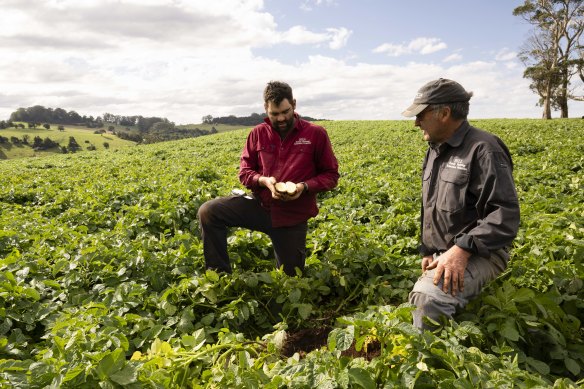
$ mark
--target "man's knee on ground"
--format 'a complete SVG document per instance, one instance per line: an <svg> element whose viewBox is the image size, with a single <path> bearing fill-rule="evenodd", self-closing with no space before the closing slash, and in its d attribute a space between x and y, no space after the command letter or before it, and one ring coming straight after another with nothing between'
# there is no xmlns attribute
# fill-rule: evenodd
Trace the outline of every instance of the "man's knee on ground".
<svg viewBox="0 0 584 389"><path fill-rule="evenodd" d="M201 223L205 223L205 222L209 221L213 214L213 207L212 202L208 201L206 202L200 206L197 212L197 216Z"/></svg>
<svg viewBox="0 0 584 389"><path fill-rule="evenodd" d="M409 302L417 307L413 314L414 318L414 325L419 328L426 329L435 329L434 327L424 322L424 317L428 317L434 321L440 322L441 318L445 317L449 319L453 316L456 311L456 305L452 303L440 298L432 293L426 293L422 291L412 291L409 295Z"/></svg>

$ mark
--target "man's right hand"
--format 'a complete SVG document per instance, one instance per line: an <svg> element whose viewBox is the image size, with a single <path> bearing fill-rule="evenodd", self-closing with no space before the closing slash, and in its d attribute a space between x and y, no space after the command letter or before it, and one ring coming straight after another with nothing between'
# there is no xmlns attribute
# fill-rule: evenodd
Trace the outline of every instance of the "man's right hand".
<svg viewBox="0 0 584 389"><path fill-rule="evenodd" d="M434 285L438 285L442 279L443 283L442 289L444 293L450 293L455 296L464 290L464 278L465 272L471 253L455 245L454 245L426 266L426 270L436 269L433 280Z"/></svg>
<svg viewBox="0 0 584 389"><path fill-rule="evenodd" d="M273 199L284 201L290 201L295 200L300 197L300 196L304 191L304 185L300 183L296 184L297 191L292 195L285 193L278 192L275 187L277 181L275 177L271 177L261 176L258 180L260 186L268 188L271 192Z"/></svg>
<svg viewBox="0 0 584 389"><path fill-rule="evenodd" d="M282 195L278 192L277 192L275 188L275 183L276 185L277 181L275 177L271 177L261 176L258 181L261 187L265 187L271 191L273 199L281 199Z"/></svg>

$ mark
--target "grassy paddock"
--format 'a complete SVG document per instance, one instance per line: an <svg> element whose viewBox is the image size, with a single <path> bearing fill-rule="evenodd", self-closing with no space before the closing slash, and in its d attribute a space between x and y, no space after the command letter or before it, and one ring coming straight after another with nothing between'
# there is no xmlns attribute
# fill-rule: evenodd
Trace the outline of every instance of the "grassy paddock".
<svg viewBox="0 0 584 389"><path fill-rule="evenodd" d="M36 157L47 156L53 154L59 154L60 150L35 151L30 146L37 135L43 139L49 138L63 146L67 146L69 142L69 137L73 137L85 152L88 146L94 145L97 150L105 150L104 142L108 142L110 150L115 150L135 145L135 142L121 139L114 135L110 134L95 134L96 129L92 129L80 126L64 126L65 130L60 132L57 125L51 125L51 129L46 129L42 126L38 126L34 129L30 128L10 128L0 130L0 135L9 138L14 136L22 140L24 135L28 135L28 139L29 145L13 145L12 142L5 144L0 144L0 159L12 159L28 157Z"/></svg>

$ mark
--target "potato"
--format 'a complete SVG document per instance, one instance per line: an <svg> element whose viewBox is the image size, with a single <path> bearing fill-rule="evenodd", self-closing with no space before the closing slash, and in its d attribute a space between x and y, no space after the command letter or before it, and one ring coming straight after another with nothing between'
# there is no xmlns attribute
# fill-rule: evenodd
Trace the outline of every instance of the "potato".
<svg viewBox="0 0 584 389"><path fill-rule="evenodd" d="M296 184L292 182L288 181L286 182L279 182L275 184L275 188L277 192L284 194L293 195L297 192Z"/></svg>

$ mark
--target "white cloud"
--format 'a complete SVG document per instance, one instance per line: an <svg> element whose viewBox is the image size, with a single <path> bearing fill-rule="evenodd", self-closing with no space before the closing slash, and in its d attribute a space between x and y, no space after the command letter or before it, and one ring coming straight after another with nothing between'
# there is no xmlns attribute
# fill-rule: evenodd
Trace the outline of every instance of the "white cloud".
<svg viewBox="0 0 584 389"><path fill-rule="evenodd" d="M463 58L464 57L460 54L458 53L454 53L444 58L442 62L458 62L462 60Z"/></svg>
<svg viewBox="0 0 584 389"><path fill-rule="evenodd" d="M438 38L419 37L406 44L397 44L385 43L377 47L372 51L375 53L384 53L390 56L396 57L408 54L413 54L418 53L424 55L433 53L447 48L447 45Z"/></svg>
<svg viewBox="0 0 584 389"><path fill-rule="evenodd" d="M282 42L299 45L306 44L315 44L324 42L329 39L327 34L320 33L316 33L308 30L303 26L295 26L281 34L281 39L278 39Z"/></svg>
<svg viewBox="0 0 584 389"><path fill-rule="evenodd" d="M336 50L343 48L346 45L349 38L353 32L345 28L328 28L327 31L329 34L330 41L329 46L331 49Z"/></svg>
<svg viewBox="0 0 584 389"><path fill-rule="evenodd" d="M274 43L280 43L282 42L297 45L328 43L329 48L336 50L340 49L345 46L352 33L353 32L345 28L328 28L326 33L316 33L308 30L303 26L295 26L280 34L278 38L276 38Z"/></svg>
<svg viewBox="0 0 584 389"><path fill-rule="evenodd" d="M516 52L512 51L507 48L504 48L497 53L496 52L495 59L498 61L515 61L518 59L517 54Z"/></svg>
<svg viewBox="0 0 584 389"><path fill-rule="evenodd" d="M315 6L329 5L328 6L337 4L337 0L305 0L301 3L300 8L301 10L309 12L313 10L314 8L312 4Z"/></svg>

